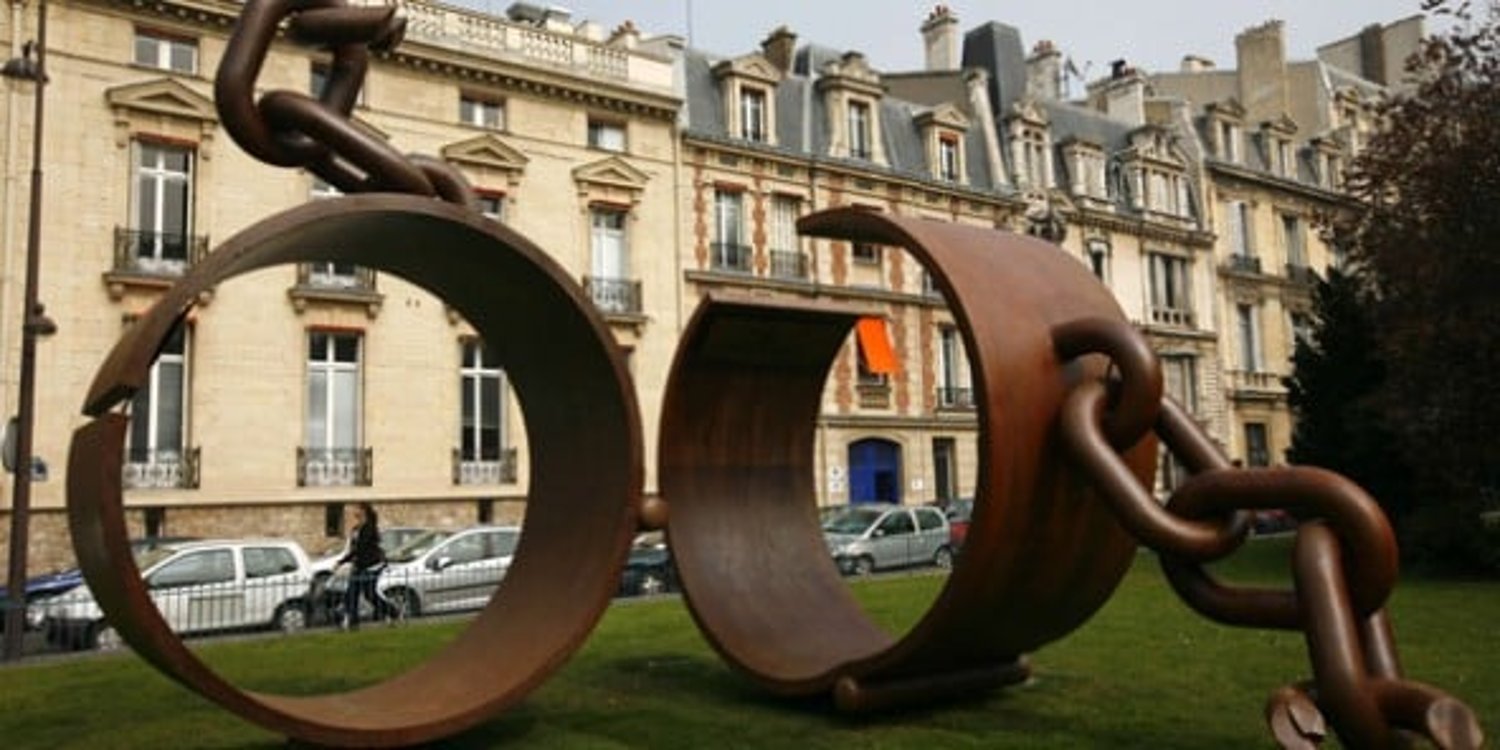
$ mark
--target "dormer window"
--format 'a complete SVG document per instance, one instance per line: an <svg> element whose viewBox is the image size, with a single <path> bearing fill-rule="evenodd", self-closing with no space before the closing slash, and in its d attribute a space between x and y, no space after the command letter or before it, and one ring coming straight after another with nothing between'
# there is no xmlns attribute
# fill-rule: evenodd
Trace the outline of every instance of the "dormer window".
<svg viewBox="0 0 1500 750"><path fill-rule="evenodd" d="M1218 124L1218 135L1217 152L1221 159L1231 163L1241 163L1241 151L1242 136L1240 127L1235 123L1222 119Z"/></svg>
<svg viewBox="0 0 1500 750"><path fill-rule="evenodd" d="M847 108L847 121L846 125L849 139L849 154L850 158L869 160L872 156L871 141L871 113L869 104L861 101L850 101Z"/></svg>
<svg viewBox="0 0 1500 750"><path fill-rule="evenodd" d="M746 140L763 143L767 141L767 123L766 92L762 89L746 86L742 86L740 90L740 135Z"/></svg>
<svg viewBox="0 0 1500 750"><path fill-rule="evenodd" d="M1018 162L1019 175L1024 186L1041 189L1050 188L1050 167L1047 156L1047 140L1045 131L1033 128L1023 128L1018 144L1021 158Z"/></svg>
<svg viewBox="0 0 1500 750"><path fill-rule="evenodd" d="M938 163L939 179L955 183L959 178L959 145L957 139L950 137L939 138L939 158Z"/></svg>
<svg viewBox="0 0 1500 750"><path fill-rule="evenodd" d="M724 119L729 136L756 143L772 144L776 142L774 123L776 122L775 103L775 91L784 74L759 53L718 63L712 70L719 82L724 111Z"/></svg>
<svg viewBox="0 0 1500 750"><path fill-rule="evenodd" d="M1109 198L1106 180L1106 161L1104 151L1095 144L1083 141L1071 140L1063 145L1063 156L1069 178L1068 189L1072 195L1104 202Z"/></svg>

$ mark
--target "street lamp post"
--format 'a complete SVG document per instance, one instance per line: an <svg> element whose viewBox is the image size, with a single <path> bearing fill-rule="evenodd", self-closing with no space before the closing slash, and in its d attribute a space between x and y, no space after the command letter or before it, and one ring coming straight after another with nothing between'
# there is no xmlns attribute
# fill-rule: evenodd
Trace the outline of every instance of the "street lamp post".
<svg viewBox="0 0 1500 750"><path fill-rule="evenodd" d="M6 77L32 80L35 86L34 97L33 138L22 331L16 431L16 460L12 498L8 580L9 607L5 611L4 656L7 660L20 659L25 621L25 595L32 465L35 389L36 345L38 336L55 330L38 299L39 253L42 197L42 136L44 128L44 96L47 77L45 72L47 13L46 0L37 0L38 24L35 44L28 44L22 57L7 61L0 73Z"/></svg>

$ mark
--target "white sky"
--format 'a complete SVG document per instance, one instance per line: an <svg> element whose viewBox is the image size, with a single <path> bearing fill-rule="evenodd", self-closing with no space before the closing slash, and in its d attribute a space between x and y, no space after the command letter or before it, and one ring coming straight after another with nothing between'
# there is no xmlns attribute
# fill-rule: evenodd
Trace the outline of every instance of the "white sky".
<svg viewBox="0 0 1500 750"><path fill-rule="evenodd" d="M1420 13L1419 0L1138 0L1134 2L1065 2L1058 0L945 0L959 17L962 32L993 19L1019 28L1028 51L1040 39L1051 39L1092 79L1107 73L1109 62L1121 58L1148 71L1173 71L1188 52L1205 56L1224 68L1234 66L1233 38L1239 31L1271 19L1285 20L1288 54L1291 59L1311 59L1317 46L1352 35L1370 23L1386 23ZM924 64L919 27L937 0L588 0L530 0L538 5L560 5L573 11L573 21L598 20L608 30L629 18L646 34L675 33L686 36L691 16L691 41L696 48L731 57L755 50L768 32L783 23L799 35L799 43L811 42L843 50L854 49L865 53L877 70L913 70ZM502 15L512 0L447 0Z"/></svg>

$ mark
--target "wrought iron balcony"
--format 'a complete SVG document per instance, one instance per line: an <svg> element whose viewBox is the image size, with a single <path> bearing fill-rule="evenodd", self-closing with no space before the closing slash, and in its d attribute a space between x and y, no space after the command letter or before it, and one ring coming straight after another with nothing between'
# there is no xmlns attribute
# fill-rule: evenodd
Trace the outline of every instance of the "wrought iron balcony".
<svg viewBox="0 0 1500 750"><path fill-rule="evenodd" d="M201 261L208 253L209 241L207 236L165 232L117 227L115 231L115 247L113 269L115 273L136 276L159 277L179 277L191 266Z"/></svg>
<svg viewBox="0 0 1500 750"><path fill-rule="evenodd" d="M1288 263L1286 266L1286 275L1288 279L1295 283L1310 286L1316 285L1320 277L1316 271L1312 268L1303 264Z"/></svg>
<svg viewBox="0 0 1500 750"><path fill-rule="evenodd" d="M456 448L452 450L453 480L454 485L479 485L512 484L517 481L517 449L512 447L501 450L498 459L485 459L465 458L461 449Z"/></svg>
<svg viewBox="0 0 1500 750"><path fill-rule="evenodd" d="M1244 273L1262 274L1262 269L1261 259L1257 256L1246 255L1236 253L1229 256L1225 264L1227 270Z"/></svg>
<svg viewBox="0 0 1500 750"><path fill-rule="evenodd" d="M1194 327L1195 319L1192 310L1164 307L1152 307L1151 312L1151 319L1154 324L1188 328Z"/></svg>
<svg viewBox="0 0 1500 750"><path fill-rule="evenodd" d="M718 271L726 271L740 273L751 273L753 250L750 246L734 243L714 242L711 246L711 269Z"/></svg>
<svg viewBox="0 0 1500 750"><path fill-rule="evenodd" d="M173 450L140 451L129 450L122 468L122 486L128 489L196 489L199 485L201 448L195 447L183 451Z"/></svg>
<svg viewBox="0 0 1500 750"><path fill-rule="evenodd" d="M600 311L608 314L639 315L642 309L641 294L641 282L637 280L584 277L585 291Z"/></svg>
<svg viewBox="0 0 1500 750"><path fill-rule="evenodd" d="M775 278L797 280L807 280L809 276L808 260L805 254L795 251L771 250L769 254L771 276Z"/></svg>
<svg viewBox="0 0 1500 750"><path fill-rule="evenodd" d="M888 382L882 379L865 381L857 383L856 390L859 408L874 409L886 409L890 407L891 397L891 388Z"/></svg>
<svg viewBox="0 0 1500 750"><path fill-rule="evenodd" d="M973 392L971 388L947 387L938 387L937 392L937 405L939 409L954 410L970 410L974 408Z"/></svg>
<svg viewBox="0 0 1500 750"><path fill-rule="evenodd" d="M335 264L322 263L304 263L297 266L297 287L309 290L358 293L370 294L376 292L376 274L373 269L361 266L345 266L342 270Z"/></svg>
<svg viewBox="0 0 1500 750"><path fill-rule="evenodd" d="M1267 371L1249 370L1234 370L1228 372L1230 385L1232 391L1243 392L1280 393L1285 391L1281 374Z"/></svg>
<svg viewBox="0 0 1500 750"><path fill-rule="evenodd" d="M371 448L317 448L297 447L297 485L303 487L356 486L368 486L372 485L373 465L373 452Z"/></svg>

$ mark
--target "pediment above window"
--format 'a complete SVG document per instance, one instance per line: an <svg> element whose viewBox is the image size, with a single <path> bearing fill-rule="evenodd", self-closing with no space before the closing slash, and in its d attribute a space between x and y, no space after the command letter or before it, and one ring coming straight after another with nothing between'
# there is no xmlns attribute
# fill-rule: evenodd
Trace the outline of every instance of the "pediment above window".
<svg viewBox="0 0 1500 750"><path fill-rule="evenodd" d="M164 115L211 124L217 123L218 117L212 99L195 91L179 81L166 77L158 79L116 86L106 90L105 95L108 104L119 113L123 110L154 115Z"/></svg>
<svg viewBox="0 0 1500 750"><path fill-rule="evenodd" d="M820 90L833 89L847 89L878 98L885 92L879 74L871 68L863 54L852 51L846 53L838 60L828 62L821 70L817 85Z"/></svg>
<svg viewBox="0 0 1500 750"><path fill-rule="evenodd" d="M1010 120L1018 120L1027 125L1037 127L1044 127L1049 123L1046 113L1034 99L1020 99L1013 105Z"/></svg>
<svg viewBox="0 0 1500 750"><path fill-rule="evenodd" d="M1287 114L1283 114L1278 117L1267 121L1261 124L1263 129L1289 137L1295 134L1298 129L1297 123Z"/></svg>
<svg viewBox="0 0 1500 750"><path fill-rule="evenodd" d="M615 156L577 167L572 172L574 180L584 189L591 186L616 189L636 193L643 191L649 179L648 175L622 158Z"/></svg>
<svg viewBox="0 0 1500 750"><path fill-rule="evenodd" d="M782 80L784 73L758 52L718 63L713 68L713 74L718 80L730 76L735 76L774 86Z"/></svg>
<svg viewBox="0 0 1500 750"><path fill-rule="evenodd" d="M494 134L485 134L479 136L452 143L442 147L440 151L443 158L447 161L517 173L524 171L529 161L528 157Z"/></svg>
<svg viewBox="0 0 1500 750"><path fill-rule="evenodd" d="M1242 104L1235 98L1231 97L1222 101L1211 103L1205 108L1209 114L1220 118L1236 121L1242 121L1245 116L1246 111Z"/></svg>
<svg viewBox="0 0 1500 750"><path fill-rule="evenodd" d="M951 130L966 131L970 125L970 119L961 109L951 103L944 103L915 116L916 125L923 128L935 125L940 126Z"/></svg>

